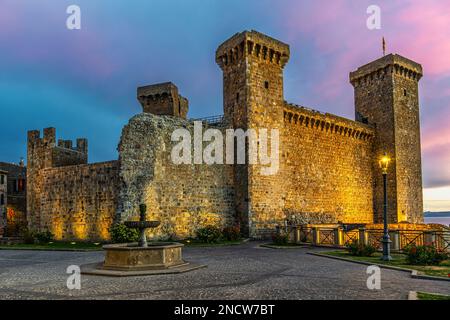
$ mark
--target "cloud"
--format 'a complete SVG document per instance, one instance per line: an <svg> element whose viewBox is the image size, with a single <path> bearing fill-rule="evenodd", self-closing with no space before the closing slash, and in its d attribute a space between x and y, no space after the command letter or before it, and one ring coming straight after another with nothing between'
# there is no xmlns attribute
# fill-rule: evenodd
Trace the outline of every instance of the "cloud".
<svg viewBox="0 0 450 320"><path fill-rule="evenodd" d="M332 104L331 112L349 115L353 110L353 92L348 83L348 73L357 67L381 56L381 37L386 36L388 52L395 52L419 62L423 65L425 75L421 82L422 143L424 183L426 187L450 185L450 128L448 124L450 117L450 20L449 1L378 1L381 11L382 30L369 31L365 24L367 18L366 9L373 1L318 1L311 2L296 2L289 6L284 6L282 23L287 27L289 36L292 41L308 41L314 44L313 52L321 59L315 58L313 62L325 64L324 71L311 74L309 81L314 81L311 94L319 96L321 104Z"/></svg>

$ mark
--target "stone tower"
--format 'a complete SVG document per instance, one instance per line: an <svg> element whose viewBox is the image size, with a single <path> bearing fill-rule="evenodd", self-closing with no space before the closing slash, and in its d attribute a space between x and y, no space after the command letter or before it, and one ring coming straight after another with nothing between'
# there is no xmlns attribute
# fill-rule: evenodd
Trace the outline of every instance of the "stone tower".
<svg viewBox="0 0 450 320"><path fill-rule="evenodd" d="M40 229L40 216L33 214L40 211L37 208L39 204L41 192L44 191L42 185L44 182L39 172L43 169L83 164L87 164L88 160L88 140L83 138L77 139L75 148L72 145L72 140L60 140L56 141L56 128L45 128L42 139L39 130L33 130L28 132L27 150L27 218L29 225L36 229Z"/></svg>
<svg viewBox="0 0 450 320"><path fill-rule="evenodd" d="M180 95L179 95L177 86L169 81L165 83L155 84L137 88L137 97L143 108L143 112L159 115L167 115L180 117L186 119L188 111L188 100Z"/></svg>
<svg viewBox="0 0 450 320"><path fill-rule="evenodd" d="M283 69L289 59L290 53L288 45L282 42L255 31L245 31L236 34L220 45L216 51L216 61L223 72L223 104L225 120L235 129L256 129L265 128L269 130L282 127L284 98L283 93ZM274 201L279 201L274 185L273 177L258 177L258 165L250 165L236 164L234 168L234 182L236 193L235 203L237 215L245 234L247 230L252 234L252 204L257 206L259 193L254 192L252 180L258 179L259 188L267 187L275 197ZM266 212L270 212L270 208L265 208ZM247 162L248 164L248 153L246 152Z"/></svg>
<svg viewBox="0 0 450 320"><path fill-rule="evenodd" d="M388 218L391 223L406 221L417 223L423 222L423 208L420 137L419 110L418 83L422 76L422 69L421 65L396 54L390 54L359 68L355 71L350 73L350 82L354 87L356 120L373 125L376 129L376 136L374 144L374 153L375 157L373 165L374 178L374 208L375 222L381 222L383 211L383 194L382 175L378 165L379 158L386 152L392 160L388 172Z"/></svg>

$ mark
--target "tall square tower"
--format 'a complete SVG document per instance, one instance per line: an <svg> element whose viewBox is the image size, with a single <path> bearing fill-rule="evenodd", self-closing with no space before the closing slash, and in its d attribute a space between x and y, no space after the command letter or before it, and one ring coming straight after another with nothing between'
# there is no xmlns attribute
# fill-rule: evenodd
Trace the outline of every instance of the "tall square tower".
<svg viewBox="0 0 450 320"><path fill-rule="evenodd" d="M388 214L389 222L393 223L405 221L416 223L423 223L423 206L421 160L418 83L423 74L421 65L415 62L396 54L390 54L359 68L355 71L350 73L350 82L354 87L356 120L373 125L376 129L376 136L374 144L374 152L375 156L373 167L375 180L374 193L374 202L375 222L381 222L383 211L383 188L381 171L378 166L378 159L386 152L392 161L388 173Z"/></svg>

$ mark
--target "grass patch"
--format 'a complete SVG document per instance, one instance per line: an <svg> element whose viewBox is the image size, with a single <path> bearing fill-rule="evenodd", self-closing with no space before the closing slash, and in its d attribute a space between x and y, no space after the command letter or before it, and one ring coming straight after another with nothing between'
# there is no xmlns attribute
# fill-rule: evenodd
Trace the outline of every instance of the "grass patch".
<svg viewBox="0 0 450 320"><path fill-rule="evenodd" d="M417 296L418 300L450 300L450 296L437 294L427 293L421 292L417 292Z"/></svg>
<svg viewBox="0 0 450 320"><path fill-rule="evenodd" d="M90 250L88 251L102 250L102 243L80 242L64 242L57 241L44 244L21 244L1 245L0 250L53 250L57 251L80 250Z"/></svg>
<svg viewBox="0 0 450 320"><path fill-rule="evenodd" d="M393 253L391 255L393 259L392 261L385 261L381 260L382 253L378 252L371 257L367 257L351 256L348 252L344 251L333 251L331 252L325 252L322 254L339 257L345 258L357 261L369 262L370 263L387 265L397 267L411 269L416 270L426 275L443 277L448 279L450 272L450 260L446 260L441 262L438 266L429 266L411 265L407 263L406 259L406 255L402 254Z"/></svg>
<svg viewBox="0 0 450 320"><path fill-rule="evenodd" d="M207 243L194 239L188 239L190 240L186 240L176 241L182 243L186 246L199 247L208 247L221 246L225 246L238 245L244 243L244 241L243 240L229 241L221 241L214 243Z"/></svg>

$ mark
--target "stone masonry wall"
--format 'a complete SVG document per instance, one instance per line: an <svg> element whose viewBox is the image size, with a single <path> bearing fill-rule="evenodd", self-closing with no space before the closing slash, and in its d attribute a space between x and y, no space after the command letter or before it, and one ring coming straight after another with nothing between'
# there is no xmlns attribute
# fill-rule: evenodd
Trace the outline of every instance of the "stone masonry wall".
<svg viewBox="0 0 450 320"><path fill-rule="evenodd" d="M108 230L115 218L119 180L118 167L118 161L109 162L40 169L35 186L35 191L39 196L39 205L34 215L39 215L40 231L48 230L52 232L57 240L109 240Z"/></svg>
<svg viewBox="0 0 450 320"><path fill-rule="evenodd" d="M368 126L340 117L286 104L284 108L283 125L280 129L280 137L279 172L273 175L261 176L258 170L261 166L252 166L253 173L250 177L252 209L251 214L251 236L258 238L267 238L277 225L282 225L286 219L294 220L300 223L373 223L373 187L372 166L374 130Z"/></svg>
<svg viewBox="0 0 450 320"><path fill-rule="evenodd" d="M287 106L285 110L284 128L282 134L282 181L286 189L284 211L288 219L293 214L310 213L311 223L336 223L340 221L346 223L373 223L373 187L372 166L374 129L354 121L302 108Z"/></svg>
<svg viewBox="0 0 450 320"><path fill-rule="evenodd" d="M350 73L350 81L354 87L355 93L355 109L357 117L375 127L376 131L374 142L373 170L375 175L374 192L374 209L375 221L381 222L383 211L383 183L378 161L385 152L391 159L387 174L388 186L388 218L391 223L406 221L416 223L423 223L423 210L422 185L420 134L418 83L423 73L421 65L415 62L396 54L390 54L363 66Z"/></svg>
<svg viewBox="0 0 450 320"><path fill-rule="evenodd" d="M211 224L221 227L232 224L234 220L234 199L233 176L230 165L222 165L174 164L170 157L172 148L177 142L171 142L171 133L178 128L187 128L193 135L193 123L179 118L164 116L157 116L146 113L142 113L133 117L123 129L119 150L121 167L120 172L122 183L117 213L121 221L138 219L138 207L140 203L146 203L148 219L161 221L161 226L148 232L149 238L185 238L194 235L197 228Z"/></svg>

